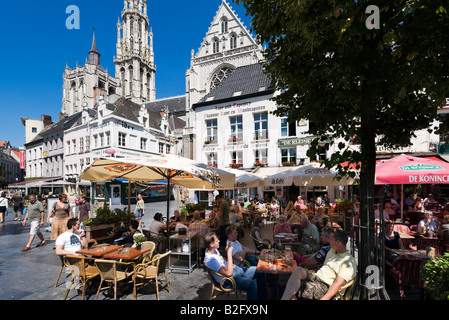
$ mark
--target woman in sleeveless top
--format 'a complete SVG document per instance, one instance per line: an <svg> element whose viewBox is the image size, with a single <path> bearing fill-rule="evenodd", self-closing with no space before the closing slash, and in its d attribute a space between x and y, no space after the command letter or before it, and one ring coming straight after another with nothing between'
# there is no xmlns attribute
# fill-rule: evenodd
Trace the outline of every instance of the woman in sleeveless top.
<svg viewBox="0 0 449 320"><path fill-rule="evenodd" d="M59 194L59 201L53 204L53 206L47 218L47 224L51 223L50 222L50 217L53 217L51 224L51 240L56 240L58 236L68 230L67 227L67 222L71 217L71 212L69 204L67 201L67 194Z"/></svg>

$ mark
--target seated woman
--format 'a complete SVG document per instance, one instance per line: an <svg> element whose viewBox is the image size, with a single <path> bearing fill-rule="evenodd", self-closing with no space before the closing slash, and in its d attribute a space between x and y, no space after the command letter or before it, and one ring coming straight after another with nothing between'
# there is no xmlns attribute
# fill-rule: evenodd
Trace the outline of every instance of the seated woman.
<svg viewBox="0 0 449 320"><path fill-rule="evenodd" d="M280 215L279 219L279 223L276 224L274 228L273 236L277 235L280 233L292 233L292 231L289 224L287 222L286 216L284 215Z"/></svg>
<svg viewBox="0 0 449 320"><path fill-rule="evenodd" d="M423 235L427 237L435 237L438 233L439 224L437 220L434 217L434 215L432 211L425 211L425 218L419 222L418 227L418 233Z"/></svg>
<svg viewBox="0 0 449 320"><path fill-rule="evenodd" d="M323 227L323 219L326 215L325 216L325 211L324 207L319 207L317 210L317 211L312 220L312 223L316 225L319 230Z"/></svg>
<svg viewBox="0 0 449 320"><path fill-rule="evenodd" d="M296 209L292 201L289 201L284 211L284 215L285 215L290 219L292 215L296 213Z"/></svg>
<svg viewBox="0 0 449 320"><path fill-rule="evenodd" d="M264 249L268 249L268 241L263 238L260 229L263 224L263 220L261 217L257 217L252 231L251 234L252 237L257 240L256 248L260 251Z"/></svg>
<svg viewBox="0 0 449 320"><path fill-rule="evenodd" d="M404 247L400 237L400 234L396 231L394 231L394 222L390 220L386 220L384 221L385 231L385 237L384 244L386 249L385 254L385 258L389 261L391 262L398 256L392 252L388 250L388 248L393 249L404 249Z"/></svg>

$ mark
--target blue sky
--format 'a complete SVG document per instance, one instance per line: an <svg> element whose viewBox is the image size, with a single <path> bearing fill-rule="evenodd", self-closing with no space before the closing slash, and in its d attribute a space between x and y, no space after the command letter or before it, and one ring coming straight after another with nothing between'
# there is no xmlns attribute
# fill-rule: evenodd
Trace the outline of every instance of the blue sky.
<svg viewBox="0 0 449 320"><path fill-rule="evenodd" d="M95 30L98 50L101 55L101 65L115 77L115 68L113 60L117 38L117 30L116 25L124 4L124 0L24 0L2 2L0 13L0 30L3 30L0 54L0 108L2 115L0 129L0 141L9 140L13 146L19 147L24 145L25 127L21 124L21 116L40 120L42 114L51 115L55 122L61 109L62 99L62 77L66 64L71 68L75 67L77 62L81 67L85 63L92 43L93 27ZM191 50L197 52L222 0L193 0L189 1L175 0L170 1L148 0L148 16L154 35L154 47L156 71L156 99L184 94L185 90L185 70L189 67ZM80 29L66 29L66 21L71 15L65 12L69 5L76 5L80 12ZM233 8L248 29L249 20L242 5L238 5L228 0Z"/></svg>

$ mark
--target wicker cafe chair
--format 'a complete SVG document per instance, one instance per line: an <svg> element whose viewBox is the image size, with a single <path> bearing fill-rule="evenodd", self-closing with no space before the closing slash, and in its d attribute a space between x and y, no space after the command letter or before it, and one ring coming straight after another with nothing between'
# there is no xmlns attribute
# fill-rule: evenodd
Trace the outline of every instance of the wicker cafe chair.
<svg viewBox="0 0 449 320"><path fill-rule="evenodd" d="M171 251L169 251L163 254L158 254L154 256L152 260L139 264L134 267L134 275L133 279L134 283L134 288L133 293L134 299L137 299L137 287L143 283L138 284L138 279L142 280L143 282L151 280L155 280L155 284L157 300L159 300L159 275L164 274L167 285L168 292L170 293L169 281L166 273L166 269Z"/></svg>
<svg viewBox="0 0 449 320"><path fill-rule="evenodd" d="M110 289L113 284L114 294L114 300L118 299L117 298L117 286L119 282L123 282L127 280L134 275L134 268L133 270L134 263L130 262L121 262L116 260L96 259L95 262L101 277L101 279L95 299L97 300L100 291L106 289ZM103 282L107 282L108 286L102 287ZM132 283L132 279L127 282Z"/></svg>
<svg viewBox="0 0 449 320"><path fill-rule="evenodd" d="M357 280L357 276L351 280L347 282L342 286L340 290L333 298L333 300L350 300L351 294L355 284Z"/></svg>
<svg viewBox="0 0 449 320"><path fill-rule="evenodd" d="M55 283L54 287L56 288L58 284L59 280L63 270L64 270L64 269L68 264L65 259L65 256L59 255L59 257L61 261L61 266Z"/></svg>
<svg viewBox="0 0 449 320"><path fill-rule="evenodd" d="M141 249L151 249L151 250L143 255L142 258L143 261L150 259L151 259L152 256L155 249L155 243L151 241L144 241L141 245Z"/></svg>
<svg viewBox="0 0 449 320"><path fill-rule="evenodd" d="M217 297L216 292L223 293L229 293L227 294L233 293L235 299L239 298L238 297L238 293L236 284L235 280L231 277L229 277L225 276L206 267L212 285L210 299L211 300L215 299ZM214 278L214 274L222 278L219 282ZM226 281L232 285L229 287L225 286Z"/></svg>
<svg viewBox="0 0 449 320"><path fill-rule="evenodd" d="M267 239L263 239L263 241L261 241L257 239L251 234L250 235L251 239L253 240L256 247L259 251L264 248L271 249L271 244L269 240Z"/></svg>
<svg viewBox="0 0 449 320"><path fill-rule="evenodd" d="M83 287L82 290L82 300L84 300L85 294L85 289L88 282L99 275L99 271L95 266L87 264L88 261L93 262L94 259L81 256L77 256L67 255L65 258L66 264L70 269L72 277L70 285L68 288L64 297L65 301L70 290L75 283L75 280L79 279L81 282Z"/></svg>

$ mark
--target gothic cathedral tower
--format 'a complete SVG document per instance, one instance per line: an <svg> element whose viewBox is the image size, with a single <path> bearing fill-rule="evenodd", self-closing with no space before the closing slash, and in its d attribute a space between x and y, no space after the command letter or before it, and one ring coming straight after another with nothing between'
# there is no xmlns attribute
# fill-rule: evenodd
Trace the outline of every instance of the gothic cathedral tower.
<svg viewBox="0 0 449 320"><path fill-rule="evenodd" d="M115 69L115 76L121 82L120 87L117 93L133 102L138 103L155 100L155 76L156 68L154 64L153 39L153 32L148 30L149 24L149 20L147 16L147 0L124 0L124 7L122 11L122 24L119 19L117 26L117 39L116 50L117 54L114 59Z"/></svg>

